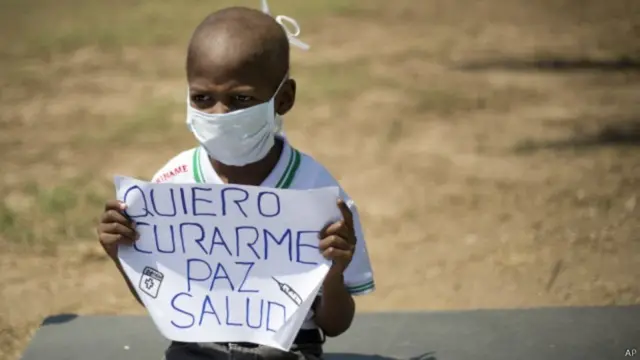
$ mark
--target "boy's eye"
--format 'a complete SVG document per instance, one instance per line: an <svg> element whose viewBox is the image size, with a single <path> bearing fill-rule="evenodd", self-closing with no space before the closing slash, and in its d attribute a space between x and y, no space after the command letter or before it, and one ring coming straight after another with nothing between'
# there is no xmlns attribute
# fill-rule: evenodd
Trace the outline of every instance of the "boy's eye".
<svg viewBox="0 0 640 360"><path fill-rule="evenodd" d="M192 98L193 101L199 103L211 101L211 97L207 95L194 95Z"/></svg>
<svg viewBox="0 0 640 360"><path fill-rule="evenodd" d="M253 99L253 97L244 95L236 95L235 98L235 100L241 103L247 103L252 101Z"/></svg>

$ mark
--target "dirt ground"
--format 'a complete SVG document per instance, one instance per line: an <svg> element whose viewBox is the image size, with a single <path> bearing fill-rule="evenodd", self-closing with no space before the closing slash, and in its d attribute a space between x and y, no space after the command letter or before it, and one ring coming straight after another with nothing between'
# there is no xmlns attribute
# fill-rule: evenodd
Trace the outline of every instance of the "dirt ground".
<svg viewBox="0 0 640 360"><path fill-rule="evenodd" d="M296 2L271 0L273 12L295 16L302 26L302 39L313 46L308 53L293 49L293 74L299 84L297 108L286 118L285 129L293 144L326 164L360 206L377 283L376 293L358 300L358 311L401 309L455 309L640 304L640 25L640 4L636 1L429 0ZM173 2L73 1L11 0L3 4L0 46L0 196L0 360L16 360L42 319L53 313L107 314L142 313L111 263L101 253L92 229L104 200L113 196L111 178L115 173L147 178L175 153L194 144L184 125L183 53L189 33L210 8L201 2L187 1L180 9ZM240 1L244 5L258 6L259 1Z"/></svg>

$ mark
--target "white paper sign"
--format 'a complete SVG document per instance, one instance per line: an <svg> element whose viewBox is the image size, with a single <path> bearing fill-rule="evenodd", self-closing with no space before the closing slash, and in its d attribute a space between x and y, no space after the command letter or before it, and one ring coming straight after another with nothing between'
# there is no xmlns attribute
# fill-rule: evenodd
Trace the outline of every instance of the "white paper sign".
<svg viewBox="0 0 640 360"><path fill-rule="evenodd" d="M121 246L118 253L124 269L158 329L167 339L184 342L250 342L286 350L290 348L319 290L331 264L320 255L318 233L328 223L341 217L335 202L339 194L339 188L326 188L304 191L275 189L245 186L205 184L156 184L125 177L115 177L117 198L128 205L127 214L135 223L141 238L132 246Z"/></svg>

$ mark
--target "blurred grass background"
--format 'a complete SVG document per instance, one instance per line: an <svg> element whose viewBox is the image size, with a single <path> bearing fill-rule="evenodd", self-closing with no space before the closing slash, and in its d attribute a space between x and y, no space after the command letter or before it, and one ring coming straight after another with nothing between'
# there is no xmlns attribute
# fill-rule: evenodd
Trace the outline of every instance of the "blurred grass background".
<svg viewBox="0 0 640 360"><path fill-rule="evenodd" d="M302 27L301 38L313 46L310 52L293 51L293 74L299 84L298 104L286 120L286 131L294 144L326 164L358 202L362 212L379 287L376 295L359 301L359 309L517 307L523 306L640 303L640 208L637 204L640 181L640 8L637 0L588 1L426 0L422 1L340 0L312 1L270 0L272 12L296 18ZM195 144L184 123L185 108L184 53L192 29L210 12L229 5L260 6L260 1L4 0L0 5L0 143L2 174L0 186L0 309L0 359L16 359L43 316L58 312L103 313L140 312L113 268L101 253L92 230L105 200L113 196L112 176L117 173L147 179L174 154Z"/></svg>

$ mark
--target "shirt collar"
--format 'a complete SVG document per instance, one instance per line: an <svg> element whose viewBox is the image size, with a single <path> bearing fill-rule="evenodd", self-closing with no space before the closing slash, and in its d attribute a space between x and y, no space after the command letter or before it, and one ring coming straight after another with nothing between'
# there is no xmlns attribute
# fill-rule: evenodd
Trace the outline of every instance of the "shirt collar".
<svg viewBox="0 0 640 360"><path fill-rule="evenodd" d="M295 149L291 147L285 137L279 137L283 142L283 148L279 160L274 168L260 186L275 188L288 188L291 184L299 166L300 160L300 155ZM219 176L215 171L208 157L206 150L201 147L195 149L193 165L194 169L194 179L196 183L203 183L224 184Z"/></svg>

